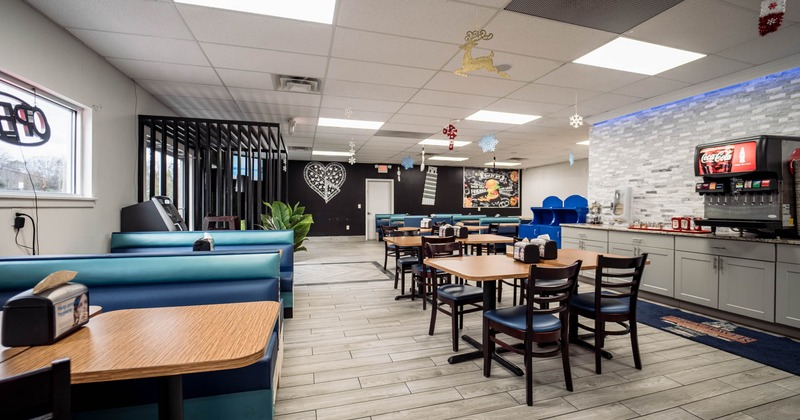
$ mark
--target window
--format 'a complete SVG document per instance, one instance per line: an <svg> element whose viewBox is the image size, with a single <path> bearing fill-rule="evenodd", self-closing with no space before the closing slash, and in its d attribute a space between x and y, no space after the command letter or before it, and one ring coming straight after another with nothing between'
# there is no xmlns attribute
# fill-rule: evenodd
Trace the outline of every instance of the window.
<svg viewBox="0 0 800 420"><path fill-rule="evenodd" d="M77 174L79 108L40 92L34 88L30 88L10 77L0 73L0 194L22 192L74 195L79 194Z"/></svg>

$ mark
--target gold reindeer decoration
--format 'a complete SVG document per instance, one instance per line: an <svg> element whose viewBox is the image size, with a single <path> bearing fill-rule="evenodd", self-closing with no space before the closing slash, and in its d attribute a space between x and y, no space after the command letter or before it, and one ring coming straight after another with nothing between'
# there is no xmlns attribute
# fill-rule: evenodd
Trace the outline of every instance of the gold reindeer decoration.
<svg viewBox="0 0 800 420"><path fill-rule="evenodd" d="M508 74L500 71L493 63L494 52L490 50L490 55L473 58L471 52L480 40L489 40L493 38L493 33L487 33L486 30L467 31L465 38L466 43L460 46L459 49L464 49L464 55L462 61L462 67L454 71L455 74L465 77L469 75L465 73L483 69L492 72L498 73L502 78L509 78Z"/></svg>

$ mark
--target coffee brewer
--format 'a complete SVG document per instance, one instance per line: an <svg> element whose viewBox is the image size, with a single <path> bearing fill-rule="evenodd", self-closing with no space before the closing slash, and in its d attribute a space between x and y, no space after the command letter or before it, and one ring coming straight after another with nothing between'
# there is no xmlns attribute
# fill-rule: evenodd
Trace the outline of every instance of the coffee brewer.
<svg viewBox="0 0 800 420"><path fill-rule="evenodd" d="M698 226L710 226L714 231L718 227L728 227L741 232L748 231L763 235L792 235L797 222L793 176L789 171L793 152L800 147L800 137L761 135L744 138L698 145L695 151L695 175L704 177L702 182L696 184L695 191L703 197L705 218L695 221Z"/></svg>

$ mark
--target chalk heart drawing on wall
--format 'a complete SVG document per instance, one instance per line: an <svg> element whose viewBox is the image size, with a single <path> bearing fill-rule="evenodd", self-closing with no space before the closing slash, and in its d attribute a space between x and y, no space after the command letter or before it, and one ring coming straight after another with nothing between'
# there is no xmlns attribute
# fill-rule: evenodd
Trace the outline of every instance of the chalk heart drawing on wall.
<svg viewBox="0 0 800 420"><path fill-rule="evenodd" d="M330 163L326 165L319 162L309 162L304 169L304 177L308 186L323 198L326 204L339 193L346 178L346 170L344 166L337 162Z"/></svg>

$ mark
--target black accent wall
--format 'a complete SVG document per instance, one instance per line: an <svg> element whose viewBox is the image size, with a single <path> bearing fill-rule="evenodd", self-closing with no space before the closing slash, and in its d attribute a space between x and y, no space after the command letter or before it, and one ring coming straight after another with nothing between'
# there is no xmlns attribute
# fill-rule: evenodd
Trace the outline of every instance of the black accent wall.
<svg viewBox="0 0 800 420"><path fill-rule="evenodd" d="M435 213L482 214L493 216L497 214L503 216L520 216L521 208L495 209L463 209L463 171L461 167L438 167L438 174L435 206L421 205L426 171L420 171L418 165L409 170L401 169L401 181L397 182L397 165L393 164L388 174L378 174L374 164L354 164L342 163L345 167L347 176L340 192L326 204L323 198L307 185L304 178L304 171L307 161L291 161L289 165L288 198L290 205L299 202L306 207L306 212L313 215L314 221L309 236L365 235L366 179L394 179L394 213L405 213L415 215L422 215ZM350 225L350 231L346 230L346 225Z"/></svg>

